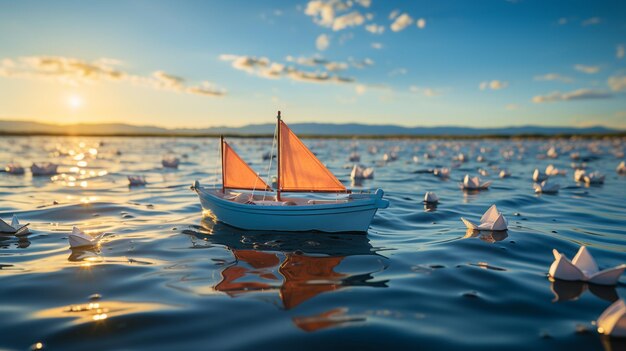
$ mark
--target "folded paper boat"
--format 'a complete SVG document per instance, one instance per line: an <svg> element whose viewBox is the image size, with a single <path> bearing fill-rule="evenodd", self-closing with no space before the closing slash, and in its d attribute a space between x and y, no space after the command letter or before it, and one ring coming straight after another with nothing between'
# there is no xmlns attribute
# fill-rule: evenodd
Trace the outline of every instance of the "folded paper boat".
<svg viewBox="0 0 626 351"><path fill-rule="evenodd" d="M553 252L555 260L550 267L549 272L550 277L563 280L574 281L585 281L591 283L602 285L616 285L619 278L626 268L626 264L622 264L612 268L600 271L595 261L585 246L581 246L578 252L572 261L568 259L554 248Z"/></svg>
<svg viewBox="0 0 626 351"><path fill-rule="evenodd" d="M504 216L497 209L496 205L494 204L484 213L480 220L480 224L475 224L466 219L462 217L461 219L468 229L478 230L497 231L502 231L507 230L508 226L508 222Z"/></svg>
<svg viewBox="0 0 626 351"><path fill-rule="evenodd" d="M560 190L560 186L559 184L549 183L547 180L540 183L541 184L534 183L533 186L536 194L537 193L545 193L549 194L552 193L556 193Z"/></svg>
<svg viewBox="0 0 626 351"><path fill-rule="evenodd" d="M479 177L471 177L467 174L466 174L462 183L459 184L462 190L487 190L490 185L491 185L491 181L489 181L482 183Z"/></svg>
<svg viewBox="0 0 626 351"><path fill-rule="evenodd" d="M24 235L29 233L28 224L21 225L17 217L15 214L12 218L11 224L6 223L4 220L0 219L0 233L5 233L19 235Z"/></svg>
<svg viewBox="0 0 626 351"><path fill-rule="evenodd" d="M597 319L597 329L600 334L621 338L626 337L626 305L622 299L620 299L608 307Z"/></svg>
<svg viewBox="0 0 626 351"><path fill-rule="evenodd" d="M97 236L93 237L87 234L78 228L74 226L71 233L68 237L69 242L71 248L85 247L89 247L96 246L104 235L104 233L100 234Z"/></svg>
<svg viewBox="0 0 626 351"><path fill-rule="evenodd" d="M428 203L432 204L440 202L439 201L439 199L437 195L433 192L426 192L424 198L424 203Z"/></svg>

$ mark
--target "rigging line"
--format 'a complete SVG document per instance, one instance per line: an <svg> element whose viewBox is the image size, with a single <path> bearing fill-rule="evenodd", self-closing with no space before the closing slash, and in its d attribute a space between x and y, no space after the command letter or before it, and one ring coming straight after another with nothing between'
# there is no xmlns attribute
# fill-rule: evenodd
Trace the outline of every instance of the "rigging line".
<svg viewBox="0 0 626 351"><path fill-rule="evenodd" d="M274 146L276 145L276 137L277 133L278 125L276 125L272 141L272 146L270 152L270 158L267 173L267 182L269 182L271 188L271 182L270 175L273 157ZM264 201L267 193L267 191L266 190L263 197Z"/></svg>

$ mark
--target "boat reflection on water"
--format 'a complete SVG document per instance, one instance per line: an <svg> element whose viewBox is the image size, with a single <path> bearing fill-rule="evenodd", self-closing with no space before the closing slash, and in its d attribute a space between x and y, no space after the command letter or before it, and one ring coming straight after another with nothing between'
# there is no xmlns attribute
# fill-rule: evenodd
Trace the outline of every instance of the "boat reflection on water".
<svg viewBox="0 0 626 351"><path fill-rule="evenodd" d="M387 287L387 280L376 281L373 275L385 269L387 259L375 251L366 235L358 234L293 233L244 231L204 218L201 224L183 232L193 238L197 238L214 245L223 245L234 255L234 261L221 270L221 279L213 288L234 297L261 292L265 293L272 292L277 294L282 308L289 310L323 293L356 286L371 287ZM336 270L346 258L358 255L366 255L376 258L376 267L373 271L344 273ZM367 269L373 269L370 264Z"/></svg>
<svg viewBox="0 0 626 351"><path fill-rule="evenodd" d="M481 240L489 243L493 243L501 241L508 237L508 231L488 231L471 229L467 229L466 233L464 238L474 238L478 237Z"/></svg>
<svg viewBox="0 0 626 351"><path fill-rule="evenodd" d="M554 279L550 278L551 284L551 289L555 297L551 302L557 302L575 300L579 298L587 289L594 295L601 299L613 302L617 301L619 298L615 286L610 286L591 284L579 281L566 281L558 279Z"/></svg>

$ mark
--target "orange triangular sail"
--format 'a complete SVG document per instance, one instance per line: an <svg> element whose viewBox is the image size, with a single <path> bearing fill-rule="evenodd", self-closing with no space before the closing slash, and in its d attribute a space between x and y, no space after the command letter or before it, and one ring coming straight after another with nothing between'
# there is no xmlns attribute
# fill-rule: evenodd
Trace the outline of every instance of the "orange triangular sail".
<svg viewBox="0 0 626 351"><path fill-rule="evenodd" d="M290 129L282 120L279 120L280 135L279 150L280 155L279 166L279 182L280 191L307 191L330 192L342 192L347 191L345 187L315 156Z"/></svg>
<svg viewBox="0 0 626 351"><path fill-rule="evenodd" d="M223 183L224 188L253 190L257 189L262 190L269 190L270 188L239 156L230 146L227 142L223 141L222 150Z"/></svg>

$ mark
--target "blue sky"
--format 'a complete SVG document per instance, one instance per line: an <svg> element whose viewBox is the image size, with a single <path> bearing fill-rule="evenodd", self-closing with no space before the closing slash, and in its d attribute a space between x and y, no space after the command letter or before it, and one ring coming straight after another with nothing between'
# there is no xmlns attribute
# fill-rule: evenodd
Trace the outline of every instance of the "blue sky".
<svg viewBox="0 0 626 351"><path fill-rule="evenodd" d="M272 122L276 109L282 109L287 121L356 122L376 124L498 126L531 124L546 125L604 125L626 129L626 1L445 1L373 1L143 1L0 1L0 107L0 118L46 121L56 123L83 122L119 122L180 127L197 127Z"/></svg>

